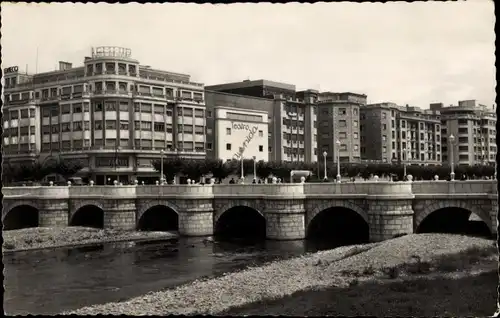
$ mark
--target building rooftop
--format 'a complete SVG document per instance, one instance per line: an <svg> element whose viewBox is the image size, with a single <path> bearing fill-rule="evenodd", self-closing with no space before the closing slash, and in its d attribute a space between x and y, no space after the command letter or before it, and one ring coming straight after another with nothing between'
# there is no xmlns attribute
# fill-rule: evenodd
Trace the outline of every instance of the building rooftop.
<svg viewBox="0 0 500 318"><path fill-rule="evenodd" d="M216 91L219 90L224 90L244 88L259 86L265 86L274 87L287 90L294 91L294 93L296 88L295 85L277 82L268 80L261 79L259 80L245 80L241 82L235 82L222 84L210 85L206 85L207 89Z"/></svg>

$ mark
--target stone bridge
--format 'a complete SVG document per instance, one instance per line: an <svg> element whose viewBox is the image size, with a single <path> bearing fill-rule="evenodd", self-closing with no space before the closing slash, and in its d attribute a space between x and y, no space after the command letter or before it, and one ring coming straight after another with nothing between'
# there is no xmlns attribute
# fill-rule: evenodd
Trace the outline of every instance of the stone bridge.
<svg viewBox="0 0 500 318"><path fill-rule="evenodd" d="M323 215L333 215L347 210L368 227L370 241L381 241L398 235L419 232L419 227L431 214L444 209L451 211L466 211L468 218L472 213L486 224L491 234L497 234L497 181L476 180L470 181L376 182L328 183L208 185L120 186L3 187L3 201L2 220L6 229L22 226L30 217L36 219L31 226L57 226L82 225L82 219L98 218L102 227L128 230L141 229L141 224L151 213L162 214L151 222L162 222L161 215L169 215L168 222L183 236L206 236L214 234L221 222L221 218L228 213L239 213L237 207L245 207L263 220L267 239L285 240L302 239L309 236L312 223Z"/></svg>

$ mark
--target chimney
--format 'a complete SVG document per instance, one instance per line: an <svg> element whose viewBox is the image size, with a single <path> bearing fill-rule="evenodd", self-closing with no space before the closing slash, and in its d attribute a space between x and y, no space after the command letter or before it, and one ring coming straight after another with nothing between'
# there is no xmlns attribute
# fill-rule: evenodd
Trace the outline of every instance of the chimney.
<svg viewBox="0 0 500 318"><path fill-rule="evenodd" d="M68 70L72 68L72 63L61 61L59 61L59 71L61 71Z"/></svg>

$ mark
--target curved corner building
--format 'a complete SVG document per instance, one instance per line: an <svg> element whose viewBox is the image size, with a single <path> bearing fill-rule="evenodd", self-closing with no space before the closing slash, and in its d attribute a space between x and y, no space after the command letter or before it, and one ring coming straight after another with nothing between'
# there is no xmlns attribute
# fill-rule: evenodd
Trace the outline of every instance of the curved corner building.
<svg viewBox="0 0 500 318"><path fill-rule="evenodd" d="M130 49L115 47L92 48L92 57L85 57L83 66L75 68L68 62L59 62L59 70L31 75L19 71L17 66L4 69L5 84L3 118L3 134L4 160L17 163L38 160L43 161L58 157L82 159L87 167L79 173L101 184L114 180L126 183L136 178L140 181L153 182L159 178L150 161L160 158L162 149L165 157L205 158L205 108L203 84L191 82L188 75L153 69L132 58Z"/></svg>

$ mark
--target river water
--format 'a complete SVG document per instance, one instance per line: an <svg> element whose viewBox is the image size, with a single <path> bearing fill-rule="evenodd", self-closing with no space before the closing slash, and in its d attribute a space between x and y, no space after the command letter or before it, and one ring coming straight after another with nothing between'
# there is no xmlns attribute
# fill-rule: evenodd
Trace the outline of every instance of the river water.
<svg viewBox="0 0 500 318"><path fill-rule="evenodd" d="M202 238L181 238L174 240L144 244L122 243L80 248L25 252L4 256L4 310L7 315L42 314L53 314L95 304L122 301L154 291L170 288L201 278L215 277L227 272L231 272L279 259L286 259L306 253L339 246L332 243L316 243L308 241L215 242L211 243L204 242Z"/></svg>

